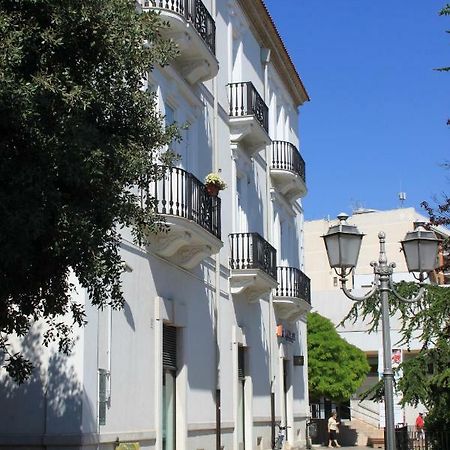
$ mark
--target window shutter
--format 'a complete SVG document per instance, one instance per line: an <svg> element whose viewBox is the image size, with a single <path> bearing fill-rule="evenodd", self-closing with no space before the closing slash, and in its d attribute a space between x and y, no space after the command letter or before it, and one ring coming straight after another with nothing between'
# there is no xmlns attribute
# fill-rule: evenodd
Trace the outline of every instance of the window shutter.
<svg viewBox="0 0 450 450"><path fill-rule="evenodd" d="M245 350L243 346L239 346L238 349L238 378L242 380L243 379L245 378Z"/></svg>
<svg viewBox="0 0 450 450"><path fill-rule="evenodd" d="M109 374L107 370L103 369L99 369L98 373L99 375L99 410L98 414L99 418L99 425L106 425L106 411L108 399L107 396L107 390L108 376Z"/></svg>
<svg viewBox="0 0 450 450"><path fill-rule="evenodd" d="M163 369L176 370L177 366L177 338L177 331L176 327L165 325L163 325Z"/></svg>

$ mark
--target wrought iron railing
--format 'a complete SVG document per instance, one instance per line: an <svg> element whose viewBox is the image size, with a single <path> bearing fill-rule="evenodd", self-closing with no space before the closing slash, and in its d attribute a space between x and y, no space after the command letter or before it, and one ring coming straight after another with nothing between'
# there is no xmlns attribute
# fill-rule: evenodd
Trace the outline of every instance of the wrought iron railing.
<svg viewBox="0 0 450 450"><path fill-rule="evenodd" d="M396 450L450 450L450 431L446 429L430 431L425 430L419 431L414 427L403 426L405 427L396 428L395 430Z"/></svg>
<svg viewBox="0 0 450 450"><path fill-rule="evenodd" d="M148 187L148 193L150 197L155 199L156 209L159 214L182 217L193 221L215 236L220 239L221 235L221 202L219 197L212 197L207 193L205 185L192 174L180 168L167 168L164 178L155 182L150 183Z"/></svg>
<svg viewBox="0 0 450 450"><path fill-rule="evenodd" d="M276 250L258 233L234 233L229 235L231 250L230 265L231 269L261 269L276 280Z"/></svg>
<svg viewBox="0 0 450 450"><path fill-rule="evenodd" d="M290 297L303 299L305 301L309 304L311 304L310 288L310 279L299 269L291 267L279 267L277 269L277 277L278 285L276 289L276 296L283 297Z"/></svg>
<svg viewBox="0 0 450 450"><path fill-rule="evenodd" d="M155 8L169 10L178 14L184 17L186 21L192 23L197 31L214 55L215 53L215 35L216 33L215 22L207 9L201 0L143 0L143 4L145 8Z"/></svg>
<svg viewBox="0 0 450 450"><path fill-rule="evenodd" d="M268 108L264 101L251 82L240 82L238 83L233 83L229 84L229 95L230 111L229 113L231 117L251 116L252 114L256 118L268 134Z"/></svg>
<svg viewBox="0 0 450 450"><path fill-rule="evenodd" d="M273 141L272 146L272 155L271 168L276 169L285 170L293 172L299 176L300 176L304 183L306 181L305 174L305 163L298 150L293 144L285 141Z"/></svg>

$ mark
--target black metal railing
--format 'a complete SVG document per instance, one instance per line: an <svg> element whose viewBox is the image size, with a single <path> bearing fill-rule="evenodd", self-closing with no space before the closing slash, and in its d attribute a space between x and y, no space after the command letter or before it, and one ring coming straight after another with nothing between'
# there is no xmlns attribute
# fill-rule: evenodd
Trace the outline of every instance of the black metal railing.
<svg viewBox="0 0 450 450"><path fill-rule="evenodd" d="M306 182L305 173L305 163L297 148L291 143L284 141L273 141L272 146L272 155L271 168L276 169L285 170L293 172L302 178L303 182Z"/></svg>
<svg viewBox="0 0 450 450"><path fill-rule="evenodd" d="M450 431L445 429L440 431L426 431L428 430L419 431L414 427L403 426L405 427L396 428L395 430L396 450L450 450Z"/></svg>
<svg viewBox="0 0 450 450"><path fill-rule="evenodd" d="M251 116L252 114L256 118L268 134L268 108L264 101L251 82L240 82L238 83L233 83L229 84L229 95L230 111L229 113L231 117Z"/></svg>
<svg viewBox="0 0 450 450"><path fill-rule="evenodd" d="M211 15L201 0L144 0L143 4L145 8L150 8L150 7L169 10L178 14L184 17L186 21L192 23L194 27L214 55L215 53L215 35L216 33L215 22Z"/></svg>
<svg viewBox="0 0 450 450"><path fill-rule="evenodd" d="M276 296L283 297L290 297L302 299L311 305L310 286L310 279L299 269L292 267L278 267L277 269L277 277L278 285L276 289Z"/></svg>
<svg viewBox="0 0 450 450"><path fill-rule="evenodd" d="M229 235L231 250L230 265L231 269L261 269L276 280L276 250L258 233L234 233Z"/></svg>
<svg viewBox="0 0 450 450"><path fill-rule="evenodd" d="M185 218L193 221L215 236L220 239L221 235L221 202L219 197L213 197L208 194L205 185L192 174L182 169L173 167L175 168L167 168L165 176L160 180L150 183L148 189L149 199L154 198L157 212L162 215L171 215Z"/></svg>

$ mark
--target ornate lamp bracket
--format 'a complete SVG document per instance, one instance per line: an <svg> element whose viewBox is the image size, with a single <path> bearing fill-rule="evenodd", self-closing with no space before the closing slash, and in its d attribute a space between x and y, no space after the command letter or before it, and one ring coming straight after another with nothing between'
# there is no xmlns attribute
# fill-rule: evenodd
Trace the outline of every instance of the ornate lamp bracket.
<svg viewBox="0 0 450 450"><path fill-rule="evenodd" d="M341 289L348 298L355 302L361 303L367 300L379 291L391 292L401 301L408 303L414 303L420 301L423 297L425 293L424 281L425 275L421 272L418 279L420 282L420 289L416 296L412 298L404 298L396 291L394 283L392 279L393 272L396 266L396 262L388 263L387 260L385 250L385 235L383 231L378 234L380 245L379 261L371 261L370 266L373 267L374 276L373 287L367 293L362 296L355 296L346 286L347 280L353 268L346 268L334 269L341 283Z"/></svg>
<svg viewBox="0 0 450 450"><path fill-rule="evenodd" d="M398 293L392 280L393 279L390 279L389 286L389 290L394 294L396 298L403 302L408 303L415 303L419 301L424 297L425 293L425 287L423 282L423 278L420 273L419 279L421 280L420 283L420 288L416 296L412 298L407 298L403 297Z"/></svg>

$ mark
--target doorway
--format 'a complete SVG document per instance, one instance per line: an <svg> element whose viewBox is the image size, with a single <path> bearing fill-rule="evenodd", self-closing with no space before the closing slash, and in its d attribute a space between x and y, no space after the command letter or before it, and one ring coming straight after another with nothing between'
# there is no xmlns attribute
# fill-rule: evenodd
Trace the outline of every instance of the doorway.
<svg viewBox="0 0 450 450"><path fill-rule="evenodd" d="M162 446L163 450L176 450L176 387L177 355L177 330L174 326L163 325L163 348L162 357L163 361L162 392L162 420L163 424L162 429Z"/></svg>
<svg viewBox="0 0 450 450"><path fill-rule="evenodd" d="M237 401L238 405L237 424L237 432L238 450L245 450L245 383L245 350L243 346L238 346L238 397Z"/></svg>

